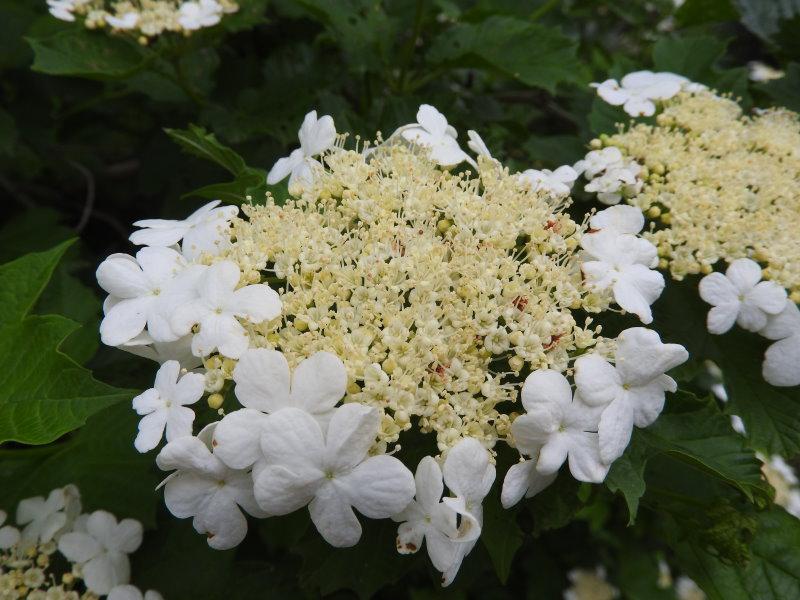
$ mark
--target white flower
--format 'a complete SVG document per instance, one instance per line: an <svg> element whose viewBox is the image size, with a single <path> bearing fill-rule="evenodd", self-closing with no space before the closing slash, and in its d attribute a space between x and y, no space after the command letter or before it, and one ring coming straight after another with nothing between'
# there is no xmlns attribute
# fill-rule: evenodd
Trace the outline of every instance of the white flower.
<svg viewBox="0 0 800 600"><path fill-rule="evenodd" d="M487 450L475 438L463 438L448 453L443 466L443 479L453 497L445 497L442 501L462 517L457 536L458 543L453 562L443 574L443 586L449 585L455 578L463 560L474 547L481 533L483 525L483 514L482 503L491 488L496 476L495 466L490 462Z"/></svg>
<svg viewBox="0 0 800 600"><path fill-rule="evenodd" d="M608 233L616 235L625 234L636 235L643 229L645 222L643 213L638 208L628 205L617 205L602 210L593 215L589 220L590 228L592 232L599 232Z"/></svg>
<svg viewBox="0 0 800 600"><path fill-rule="evenodd" d="M532 497L550 485L557 477L558 471L545 475L540 473L536 468L538 460L539 449L533 448L525 452L533 455L531 460L522 460L509 468L504 479L501 494L501 501L504 508L509 508L519 502L523 497L528 498Z"/></svg>
<svg viewBox="0 0 800 600"><path fill-rule="evenodd" d="M426 104L422 104L417 113L417 123L401 127L398 131L402 137L408 141L429 148L431 159L442 166L454 166L464 161L472 162L471 158L458 146L456 130L448 124L447 119L433 106Z"/></svg>
<svg viewBox="0 0 800 600"><path fill-rule="evenodd" d="M577 393L573 399L572 390L566 378L558 372L550 369L536 370L527 377L522 389L522 403L527 413L516 419L512 425L512 432L519 451L533 456L537 455L536 470L539 475L554 475L564 462L568 461L571 474L580 481L599 483L604 480L609 467L601 461L597 430L603 406L588 406ZM539 478L528 481L536 488L542 489L547 484Z"/></svg>
<svg viewBox="0 0 800 600"><path fill-rule="evenodd" d="M164 600L162 595L156 591L152 590L148 590L144 594L135 586L128 584L116 586L110 590L106 600Z"/></svg>
<svg viewBox="0 0 800 600"><path fill-rule="evenodd" d="M186 406L195 403L203 396L205 385L205 379L203 375L195 373L186 373L179 380L180 364L175 360L165 362L157 372L154 387L135 397L132 402L134 410L140 415L144 415L138 426L138 433L134 443L135 448L142 453L154 449L159 443L166 430L166 438L168 442L183 436L192 435L192 426L195 416L194 411Z"/></svg>
<svg viewBox="0 0 800 600"><path fill-rule="evenodd" d="M655 112L655 105L653 100L664 100L672 97L679 93L686 79L671 73L655 73L648 71L638 71L627 74L619 83L614 79L609 79L599 84L595 83L590 84L596 88L599 96L611 105L618 106L622 105L625 112L632 116L652 116Z"/></svg>
<svg viewBox="0 0 800 600"><path fill-rule="evenodd" d="M529 169L521 173L520 179L530 184L532 191L543 191L551 194L557 197L565 197L569 195L571 190L572 185L579 175L571 166L564 165L553 171L547 169L541 170Z"/></svg>
<svg viewBox="0 0 800 600"><path fill-rule="evenodd" d="M617 347L614 366L598 355L592 354L580 357L575 364L575 380L578 392L585 403L597 406L605 406L598 427L601 459L608 465L621 455L630 440L633 426L646 427L654 422L663 409L666 391L674 392L677 388L676 382L664 373L689 359L685 348L676 344L663 344L656 332L639 327L624 330L617 338Z"/></svg>
<svg viewBox="0 0 800 600"><path fill-rule="evenodd" d="M248 471L230 469L212 453L212 439L215 423L203 429L197 437L181 437L167 444L156 457L156 464L163 470L177 470L165 480L165 504L172 514L180 519L193 517L193 526L197 532L206 534L209 546L221 550L233 548L243 540L247 532L247 521L240 508L254 516L262 518L268 516L258 506L253 495L253 479Z"/></svg>
<svg viewBox="0 0 800 600"><path fill-rule="evenodd" d="M800 310L794 302L788 299L784 302L784 310L777 315L769 315L767 324L759 333L766 338L777 341L769 346L766 352L762 368L762 373L766 381L776 386L793 386L800 385Z"/></svg>
<svg viewBox="0 0 800 600"><path fill-rule="evenodd" d="M134 222L135 226L143 228L132 233L129 239L133 244L160 247L169 247L181 242L181 251L187 259L192 260L204 253L215 255L230 245L230 222L238 213L238 206L218 206L220 201L216 200L206 204L183 220L146 219Z"/></svg>
<svg viewBox="0 0 800 600"><path fill-rule="evenodd" d="M441 500L444 488L441 468L434 458L427 456L420 461L415 474L416 494L415 499L400 513L391 518L400 523L396 543L398 551L403 554L416 553L425 541L428 554L434 567L441 572L445 572L454 563L459 542L453 541L457 534L457 513Z"/></svg>
<svg viewBox="0 0 800 600"><path fill-rule="evenodd" d="M478 156L484 156L490 159L493 158L488 148L479 134L473 130L468 130L468 137L469 139L467 143L468 147Z"/></svg>
<svg viewBox="0 0 800 600"><path fill-rule="evenodd" d="M300 148L296 149L287 157L280 158L274 165L267 175L267 183L273 185L289 176L289 189L293 190L300 186L312 183L314 178L314 171L323 167L314 157L333 147L336 139L336 132L334 122L331 116L326 115L318 119L315 110L306 114L298 133Z"/></svg>
<svg viewBox="0 0 800 600"><path fill-rule="evenodd" d="M308 505L311 518L323 538L333 546L344 547L355 545L361 536L361 526L352 508L370 518L386 518L403 511L415 494L414 479L410 471L396 458L387 455L367 456L380 428L380 414L376 409L352 402L336 409L325 432L310 414L298 408L284 408L269 416L261 440L262 450L269 464L255 478L255 496L260 506L270 514L283 515Z"/></svg>
<svg viewBox="0 0 800 600"><path fill-rule="evenodd" d="M785 76L785 72L759 61L749 61L747 64L749 79L755 82L766 82L782 78Z"/></svg>
<svg viewBox="0 0 800 600"><path fill-rule="evenodd" d="M77 517L81 510L80 495L74 484L63 487L52 490L46 499L42 496L38 496L21 500L17 506L16 517L17 524L24 527L21 533L21 541L24 547L30 546L51 541L68 528Z"/></svg>
<svg viewBox="0 0 800 600"><path fill-rule="evenodd" d="M643 182L638 176L641 167L634 160L627 164L608 168L603 174L593 179L583 187L585 191L597 194L598 201L610 205L619 203L623 196L631 196L637 194L643 186Z"/></svg>
<svg viewBox="0 0 800 600"><path fill-rule="evenodd" d="M149 335L156 341L173 341L177 338L169 324L169 314L174 306L190 300L195 294L195 281L204 267L197 264L187 268L186 260L174 249L153 247L140 249L135 258L125 254L112 254L99 265L96 274L99 285L110 294L104 303L105 316L100 327L101 339L106 345L117 346L128 342L143 332L146 326Z"/></svg>
<svg viewBox="0 0 800 600"><path fill-rule="evenodd" d="M584 174L587 179L592 179L604 171L609 168L622 166L624 162L623 156L619 148L611 145L600 150L591 151L581 160L574 164L574 169L579 174Z"/></svg>
<svg viewBox="0 0 800 600"><path fill-rule="evenodd" d="M581 268L588 285L599 291L611 288L616 302L621 308L638 316L644 324L652 322L651 304L659 297L665 286L664 278L659 272L650 270L658 264L657 248L648 241L630 234L617 234L613 231L585 234L580 242L586 253Z"/></svg>
<svg viewBox="0 0 800 600"><path fill-rule="evenodd" d="M760 266L755 262L745 257L732 261L724 275L717 272L708 274L700 281L699 288L701 299L714 306L708 313L707 322L708 330L715 335L727 332L735 322L748 331L759 331L767 325L768 315L778 315L784 308L787 296L786 291L773 281L761 281L762 273Z"/></svg>
<svg viewBox="0 0 800 600"><path fill-rule="evenodd" d="M247 333L236 317L246 319L254 324L273 319L281 313L281 302L277 293L266 284L253 284L236 289L241 277L239 267L233 261L222 261L210 266L199 277L196 288L199 297L174 309L171 321L172 328L178 336L187 335L195 325L199 325L199 330L192 339L192 351L197 356L207 356L217 349L219 353L231 358L238 358L247 349L249 342Z"/></svg>
<svg viewBox="0 0 800 600"><path fill-rule="evenodd" d="M135 552L141 544L143 531L141 523L133 519L124 519L118 523L114 515L99 509L89 515L85 522L85 531L75 531L64 534L60 539L58 545L59 551L70 561L81 565L84 581L89 591L101 595L109 593L116 585L128 583L130 575L130 567L128 554Z"/></svg>
<svg viewBox="0 0 800 600"><path fill-rule="evenodd" d="M170 342L157 342L145 331L127 342L117 346L121 350L158 362L162 364L170 360L177 360L183 369L190 370L197 368L203 363L202 358L195 356L191 351L192 334L188 334Z"/></svg>
<svg viewBox="0 0 800 600"><path fill-rule="evenodd" d="M241 469L248 468L262 458L259 442L268 413L273 413L281 408L292 407L304 410L326 425L332 415L335 404L345 395L347 383L347 373L343 362L336 356L327 352L318 352L299 363L292 374L285 357L281 352L263 349L248 349L241 357L233 373L236 397L245 408L227 414L218 425L214 434L215 452L229 467Z"/></svg>
<svg viewBox="0 0 800 600"><path fill-rule="evenodd" d="M72 12L75 8L75 4L74 0L47 0L48 9L51 15L60 20L71 22L75 21L75 17Z"/></svg>
<svg viewBox="0 0 800 600"><path fill-rule="evenodd" d="M139 18L138 12L128 12L119 17L116 17L109 14L105 14L105 20L108 25L115 29L122 30L127 30L132 29L137 25Z"/></svg>
<svg viewBox="0 0 800 600"><path fill-rule="evenodd" d="M0 551L10 549L18 543L20 539L20 533L18 529L10 525L4 525L7 518L7 515L5 511L0 510Z"/></svg>
<svg viewBox="0 0 800 600"><path fill-rule="evenodd" d="M676 581L675 586L675 592L678 600L706 600L707 596L693 580L686 576L679 576Z"/></svg>
<svg viewBox="0 0 800 600"><path fill-rule="evenodd" d="M215 0L200 0L183 2L180 7L178 21L182 28L189 31L216 25L219 22L223 12L222 6Z"/></svg>

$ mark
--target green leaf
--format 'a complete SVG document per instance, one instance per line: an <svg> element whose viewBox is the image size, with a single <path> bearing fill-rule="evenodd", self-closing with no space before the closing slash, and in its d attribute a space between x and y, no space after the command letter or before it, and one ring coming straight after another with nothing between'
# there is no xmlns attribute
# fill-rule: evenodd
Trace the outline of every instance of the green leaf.
<svg viewBox="0 0 800 600"><path fill-rule="evenodd" d="M773 101L774 105L786 107L794 111L800 111L800 63L793 62L788 64L784 77L776 80L761 84L757 84L756 87L768 95Z"/></svg>
<svg viewBox="0 0 800 600"><path fill-rule="evenodd" d="M576 45L556 29L512 17L492 16L478 24L462 23L453 26L435 38L427 57L431 62L461 67L492 68L506 76L513 78L529 86L540 87L554 92L558 83L568 81L581 81L581 65L576 56Z"/></svg>
<svg viewBox="0 0 800 600"><path fill-rule="evenodd" d="M14 119L10 114L1 108L0 109L0 154L12 155L16 144L18 135Z"/></svg>
<svg viewBox="0 0 800 600"><path fill-rule="evenodd" d="M222 167L235 176L243 172L247 167L243 158L232 149L222 144L217 140L215 135L196 125L190 124L188 129L184 130L176 129L165 129L166 133L188 153L215 163Z"/></svg>
<svg viewBox="0 0 800 600"><path fill-rule="evenodd" d="M32 70L51 75L74 76L98 79L123 79L143 68L145 64L144 56L133 42L126 42L119 38L113 37L103 32L92 32L82 27L72 27L45 38L26 38L34 52Z"/></svg>
<svg viewBox="0 0 800 600"><path fill-rule="evenodd" d="M484 526L481 532L481 539L488 552L496 573L501 583L506 584L510 574L515 554L523 544L523 533L516 520L516 510L506 510L501 505L499 495L496 490L484 501Z"/></svg>
<svg viewBox="0 0 800 600"><path fill-rule="evenodd" d="M621 106L612 106L599 97L595 97L592 101L591 109L588 119L591 132L596 135L605 134L612 134L616 133L618 129L617 124L625 124L631 121L631 117L625 113Z"/></svg>
<svg viewBox="0 0 800 600"><path fill-rule="evenodd" d="M653 58L656 70L667 71L682 75L692 80L707 83L706 79L711 72L712 68L724 54L727 46L727 42L718 38L701 35L677 37L666 37L659 40L655 45L653 51Z"/></svg>
<svg viewBox="0 0 800 600"><path fill-rule="evenodd" d="M614 462L605 480L606 486L613 492L620 492L625 500L628 510L629 516L628 525L634 524L637 516L640 498L644 495L646 488L644 477L644 472L647 460L648 449L640 440L639 436L635 432L631 443L623 455Z"/></svg>
<svg viewBox="0 0 800 600"><path fill-rule="evenodd" d="M550 486L526 502L525 505L529 510L533 520L532 534L537 537L546 531L563 527L570 522L584 505L579 496L580 484L570 476L562 471Z"/></svg>
<svg viewBox="0 0 800 600"><path fill-rule="evenodd" d="M74 240L70 240L46 252L29 254L0 267L0 301L8 308L0 317L0 359L6 367L0 374L0 442L15 441L31 444L48 443L83 424L88 417L109 405L131 397L132 391L119 389L96 381L89 372L59 350L61 343L80 326L76 323L60 315L32 316L28 314L45 287L61 257Z"/></svg>
<svg viewBox="0 0 800 600"><path fill-rule="evenodd" d="M160 478L153 466L153 456L138 453L133 446L139 416L127 405L120 404L97 413L69 440L48 446L26 449L0 450L0 506L6 509L15 506L20 499L36 495L45 495L54 488L73 483L80 488L85 512L105 508L119 517L137 518L147 527L154 527L159 494L154 490Z"/></svg>
<svg viewBox="0 0 800 600"><path fill-rule="evenodd" d="M675 13L676 20L683 26L698 25L713 22L732 20L738 20L739 16L738 13L732 5L730 0L687 0Z"/></svg>

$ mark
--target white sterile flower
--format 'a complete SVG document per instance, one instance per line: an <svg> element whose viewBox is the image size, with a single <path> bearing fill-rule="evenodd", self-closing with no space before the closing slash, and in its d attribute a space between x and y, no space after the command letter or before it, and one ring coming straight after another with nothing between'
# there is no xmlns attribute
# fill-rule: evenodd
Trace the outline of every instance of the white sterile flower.
<svg viewBox="0 0 800 600"><path fill-rule="evenodd" d="M525 453L533 455L531 460L522 460L509 468L504 479L501 494L501 502L504 508L509 508L519 502L523 497L528 498L532 497L549 486L557 477L558 471L548 474L542 474L536 469L540 448L526 449Z"/></svg>
<svg viewBox="0 0 800 600"><path fill-rule="evenodd" d="M280 158L274 165L267 175L267 183L273 185L289 176L289 189L293 190L300 186L312 183L314 178L314 170L323 168L321 164L315 157L333 147L336 139L336 131L333 119L328 114L317 119L317 112L314 110L306 114L298 134L300 148L296 149L287 157Z"/></svg>
<svg viewBox="0 0 800 600"><path fill-rule="evenodd" d="M520 178L524 181L530 184L532 191L545 191L557 197L565 197L569 195L571 190L572 185L579 175L571 166L564 165L553 171L546 169L542 170L528 169L521 173Z"/></svg>
<svg viewBox="0 0 800 600"><path fill-rule="evenodd" d="M24 546L34 545L48 542L57 538L59 534L66 530L79 514L81 509L79 492L73 484L51 491L47 498L40 496L24 499L19 502L16 513L16 521L19 526L24 526L21 533L21 541Z"/></svg>
<svg viewBox="0 0 800 600"><path fill-rule="evenodd" d="M137 25L139 18L139 14L135 12L128 12L119 17L116 17L109 14L105 14L105 20L108 25L115 29L122 30L127 30L132 29Z"/></svg>
<svg viewBox="0 0 800 600"><path fill-rule="evenodd" d="M645 222L644 215L638 208L628 205L617 205L602 210L593 215L589 220L589 224L591 232L602 232L616 235L625 234L636 235L643 229Z"/></svg>
<svg viewBox="0 0 800 600"><path fill-rule="evenodd" d="M749 79L755 82L766 82L782 78L785 76L785 72L759 61L751 61L747 63Z"/></svg>
<svg viewBox="0 0 800 600"><path fill-rule="evenodd" d="M181 242L181 252L190 260L197 258L204 252L215 256L230 244L230 222L238 213L238 206L219 206L220 200L214 200L201 207L184 220L147 219L134 222L135 226L143 228L132 233L129 238L132 243L139 245L162 247L169 247Z"/></svg>
<svg viewBox="0 0 800 600"><path fill-rule="evenodd" d="M663 344L655 331L639 327L624 330L617 338L617 347L614 366L597 354L583 355L575 362L575 380L578 392L585 403L597 406L605 406L598 427L601 459L608 465L621 455L630 441L633 426L646 427L653 423L661 412L665 401L665 391L675 392L678 384L664 373L688 360L688 353L684 347L677 344Z"/></svg>
<svg viewBox="0 0 800 600"><path fill-rule="evenodd" d="M622 166L624 162L623 156L619 148L613 146L609 146L602 149L590 151L583 159L574 164L574 169L578 174L582 174L588 179L593 179L608 168Z"/></svg>
<svg viewBox="0 0 800 600"><path fill-rule="evenodd" d="M769 315L767 325L759 332L762 336L775 341L766 351L762 369L762 373L766 381L775 386L793 386L800 385L800 310L792 300L786 299L783 311L777 315Z"/></svg>
<svg viewBox="0 0 800 600"><path fill-rule="evenodd" d="M197 437L181 437L167 444L156 457L156 464L163 470L176 470L164 481L166 506L173 515L180 519L193 517L193 526L198 533L206 534L209 546L221 550L233 548L243 540L247 532L247 521L241 509L258 518L269 516L258 507L253 496L253 479L248 471L229 469L212 451L212 439L215 423L203 429Z"/></svg>
<svg viewBox="0 0 800 600"><path fill-rule="evenodd" d="M655 104L652 100L663 100L671 98L680 92L685 79L672 73L654 73L650 71L639 71L630 73L623 77L619 83L614 79L608 79L601 83L592 83L591 86L597 88L598 95L609 104L616 106L622 106L626 113L632 116L652 116L655 112Z"/></svg>
<svg viewBox="0 0 800 600"><path fill-rule="evenodd" d="M456 551L453 562L443 574L442 585L447 586L454 580L464 559L474 547L481 533L483 525L483 514L482 503L491 488L496 476L495 466L490 462L488 452L479 441L473 438L464 438L449 450L443 466L443 479L453 497L444 498L443 502L450 507L462 517L458 530Z"/></svg>
<svg viewBox="0 0 800 600"><path fill-rule="evenodd" d="M484 156L490 159L493 158L489 150L481 136L475 130L468 130L468 137L469 139L467 143L468 147L478 156Z"/></svg>
<svg viewBox="0 0 800 600"><path fill-rule="evenodd" d="M232 468L244 469L262 459L259 442L268 414L287 407L299 408L314 416L324 427L330 419L336 404L345 394L347 385L347 371L342 361L336 356L328 352L318 352L299 363L292 374L285 357L281 352L264 349L250 349L243 353L233 373L236 397L245 408L228 413L218 425L214 433L215 453Z"/></svg>
<svg viewBox="0 0 800 600"><path fill-rule="evenodd" d="M657 248L648 241L631 234L617 234L613 231L585 234L580 242L586 253L581 268L588 285L599 291L611 288L616 302L622 309L637 315L644 324L652 322L651 304L659 297L665 286L665 282L662 274L651 269L658 265Z"/></svg>
<svg viewBox="0 0 800 600"><path fill-rule="evenodd" d="M715 335L727 332L735 322L748 331L759 331L767 325L768 315L777 315L784 309L787 297L786 291L777 283L770 281L761 281L762 271L758 263L746 258L740 258L731 262L724 275L717 272L708 274L700 281L699 288L701 299L714 306L708 313L707 322L708 330Z"/></svg>
<svg viewBox="0 0 800 600"><path fill-rule="evenodd" d="M308 505L312 521L325 540L335 547L353 546L361 537L361 526L352 508L370 518L386 518L401 512L411 501L415 493L414 476L398 459L387 455L368 456L380 428L380 413L374 408L352 402L336 409L325 432L310 413L296 408L284 408L269 416L261 440L261 446L268 464L255 478L255 496L261 508L271 514L284 515Z"/></svg>
<svg viewBox="0 0 800 600"><path fill-rule="evenodd" d="M107 597L107 600L164 600L162 595L158 592L153 590L148 590L143 594L140 589L135 586L128 584L115 586L110 592Z"/></svg>
<svg viewBox="0 0 800 600"><path fill-rule="evenodd" d="M158 362L162 364L170 360L177 360L183 369L190 370L197 368L203 363L202 358L195 356L191 351L192 334L188 334L170 342L157 342L145 331L127 342L118 346L119 349L144 358Z"/></svg>
<svg viewBox="0 0 800 600"><path fill-rule="evenodd" d="M634 160L629 163L621 166L615 166L608 169L601 175L593 179L583 187L585 191L597 194L598 201L610 205L618 204L624 195L630 196L636 194L641 190L643 183L639 177L640 167Z"/></svg>
<svg viewBox="0 0 800 600"><path fill-rule="evenodd" d="M445 572L454 562L459 542L453 541L457 536L457 513L441 500L444 489L443 478L441 468L434 458L427 456L420 461L415 473L416 494L415 499L399 514L392 516L393 520L400 522L396 543L398 551L402 554L416 553L425 541L428 554L434 567L441 572Z"/></svg>
<svg viewBox="0 0 800 600"><path fill-rule="evenodd" d="M185 373L179 380L180 364L175 360L165 362L157 372L154 387L133 398L133 408L140 415L144 415L138 426L138 433L133 446L140 452L146 452L156 447L166 432L166 438L168 442L183 436L191 435L195 412L186 406L196 402L203 396L205 385L205 376L195 373Z"/></svg>
<svg viewBox="0 0 800 600"><path fill-rule="evenodd" d="M18 529L10 525L4 525L7 518L7 512L0 510L0 551L10 549L18 543L20 539L20 533Z"/></svg>
<svg viewBox="0 0 800 600"><path fill-rule="evenodd" d="M107 594L117 585L128 583L130 575L130 567L128 555L137 550L141 544L143 532L141 523L133 519L124 519L118 522L115 516L101 509L90 514L85 522L85 530L66 533L59 540L58 549L68 560L81 565L83 579L89 591L100 595Z"/></svg>
<svg viewBox="0 0 800 600"><path fill-rule="evenodd" d="M60 20L72 22L76 19L73 12L75 8L75 4L74 0L47 0L48 9L51 15Z"/></svg>
<svg viewBox="0 0 800 600"><path fill-rule="evenodd" d="M401 127L398 131L402 137L408 141L429 148L431 159L442 166L454 166L464 161L473 161L461 149L457 141L457 131L449 125L444 115L431 105L422 104L417 113L417 123Z"/></svg>
<svg viewBox="0 0 800 600"><path fill-rule="evenodd" d="M178 21L181 27L186 30L195 30L216 25L220 20L223 13L222 6L215 0L199 0L197 1L187 1L182 3L179 9Z"/></svg>
<svg viewBox="0 0 800 600"><path fill-rule="evenodd" d="M196 291L199 297L174 309L171 321L172 328L178 336L187 335L195 325L200 325L192 340L192 352L197 356L207 356L217 349L221 355L237 359L249 346L248 335L238 318L245 319L254 324L273 319L281 313L281 302L277 293L265 284L253 284L236 289L242 275L237 264L231 261L221 261L207 268L197 280Z"/></svg>
<svg viewBox="0 0 800 600"><path fill-rule="evenodd" d="M177 339L169 323L170 312L174 306L185 302L194 297L196 279L205 267L195 264L187 269L186 259L173 249L152 247L140 249L135 258L125 254L112 254L99 265L96 274L99 285L110 294L104 304L105 316L100 326L101 339L106 345L116 346L126 343L142 333L146 327L149 335L156 341L173 341Z"/></svg>
<svg viewBox="0 0 800 600"><path fill-rule="evenodd" d="M551 475L556 473L564 462L568 461L570 471L577 480L598 483L604 480L609 467L601 461L597 429L603 407L587 405L577 393L574 398L569 382L561 373L548 369L534 371L527 377L522 389L522 403L527 413L516 419L512 425L512 433L520 452L534 456L539 452L536 461L536 472L541 475ZM541 489L547 484L539 478L529 480L530 484Z"/></svg>

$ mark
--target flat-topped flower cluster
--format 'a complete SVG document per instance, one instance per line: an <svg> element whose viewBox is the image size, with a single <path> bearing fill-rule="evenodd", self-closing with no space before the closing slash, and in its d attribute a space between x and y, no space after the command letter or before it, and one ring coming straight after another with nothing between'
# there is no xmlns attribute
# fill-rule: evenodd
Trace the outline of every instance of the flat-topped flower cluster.
<svg viewBox="0 0 800 600"><path fill-rule="evenodd" d="M71 22L78 20L89 29L107 28L140 36L143 42L167 32L176 32L185 34L218 24L223 16L238 11L238 3L234 0L47 0L49 11L53 16L61 20Z"/></svg>
<svg viewBox="0 0 800 600"><path fill-rule="evenodd" d="M422 105L415 123L401 127L385 141L347 151L331 117L308 113L299 131L300 147L277 162L267 177L272 184L288 177L290 197L280 204L268 193L264 204L245 204L241 210L211 202L183 221L139 220L130 241L145 246L134 255L113 254L97 268L98 283L109 293L100 330L103 342L162 362L153 387L134 398L133 407L142 417L134 446L143 453L166 443L155 460L161 469L174 472L164 481L166 507L178 518L190 518L214 549L229 549L247 535L246 514L259 518L280 516L307 506L316 529L333 546L352 546L362 535L356 512L370 518L392 518L400 523L396 548L403 553L418 551L424 541L432 561L449 584L483 530L482 503L495 480L494 447L504 441L525 457L506 474L502 495L506 507L547 487L565 462L575 479L599 483L628 444L633 428L652 424L676 383L664 373L687 358L683 347L662 343L656 332L639 327L626 330L615 340L604 338L591 316L615 305L651 323L650 306L664 289L654 246L639 235L645 220L634 207L613 207L576 224L565 212L577 171L568 165L552 171L508 172L471 130L468 145L478 160L461 150L455 131L434 107ZM403 431L415 428L436 438L440 455L425 457L413 473L402 461ZM194 435L195 408L202 396L221 418Z"/></svg>

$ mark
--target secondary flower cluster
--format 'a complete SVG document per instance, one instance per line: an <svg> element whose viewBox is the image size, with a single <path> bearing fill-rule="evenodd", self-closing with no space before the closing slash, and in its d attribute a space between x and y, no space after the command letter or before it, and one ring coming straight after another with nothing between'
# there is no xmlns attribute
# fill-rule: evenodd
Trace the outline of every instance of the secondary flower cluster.
<svg viewBox="0 0 800 600"><path fill-rule="evenodd" d="M248 514L258 518L283 515L307 506L316 529L333 546L352 546L362 536L357 512L369 518L393 518L401 524L396 547L403 553L418 551L424 541L432 561L449 584L483 530L482 503L495 478L493 447L505 441L530 458L510 470L503 493L507 505L546 487L566 460L576 479L599 483L628 444L633 426L645 427L657 417L674 382L663 373L686 358L682 347L662 344L656 332L641 328L628 329L615 340L603 338L589 317L581 327L573 311L600 312L614 303L650 323L650 306L664 288L653 245L640 237L643 215L631 206L612 207L579 224L565 214L574 168L511 173L491 156L479 136L471 131L468 146L477 153L477 161L460 149L455 131L434 107L422 105L416 121L375 144L347 151L330 117L308 113L299 131L300 148L278 161L267 177L272 185L289 176L290 197L281 205L268 193L264 205L246 204L241 210L211 202L183 221L139 220L130 241L145 246L134 255L113 254L97 268L98 283L109 293L100 330L103 342L162 362L153 387L134 398L133 407L142 417L134 446L143 453L166 443L155 460L161 469L174 472L163 483L166 506L178 518L190 518L212 548L229 549L244 540ZM440 456L424 458L414 475L388 448L413 427L436 436ZM222 417L194 435L194 406L207 393L207 404ZM514 412L522 374L530 374L522 389L523 417ZM566 377L575 369L575 399ZM452 171L463 162L474 170Z"/></svg>
<svg viewBox="0 0 800 600"><path fill-rule="evenodd" d="M46 0L51 14L58 19L71 22L79 18L88 29L108 27L116 31L124 31L139 36L143 36L143 44L148 39L166 32L180 32L187 34L200 29L218 24L223 16L238 11L238 4L233 0Z"/></svg>
<svg viewBox="0 0 800 600"><path fill-rule="evenodd" d="M8 515L0 509L0 596L5 599L26 598L30 600L95 600L106 595L109 600L162 600L161 595L153 591L143 594L129 583L130 575L129 555L137 550L142 540L142 525L132 518L119 521L108 512L101 510L90 513L82 513L80 494L76 486L68 485L51 491L47 497L39 496L20 500L16 510L17 527L5 524ZM67 571L54 556L58 551L68 563Z"/></svg>

